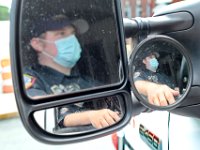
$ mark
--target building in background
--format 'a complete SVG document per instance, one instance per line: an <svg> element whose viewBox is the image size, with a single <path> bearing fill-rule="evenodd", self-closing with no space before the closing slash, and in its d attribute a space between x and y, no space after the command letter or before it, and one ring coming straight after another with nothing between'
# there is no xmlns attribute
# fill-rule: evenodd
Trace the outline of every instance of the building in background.
<svg viewBox="0 0 200 150"><path fill-rule="evenodd" d="M123 17L133 18L136 17L148 17L153 15L154 10L170 4L173 3L178 2L183 0L121 0L122 10Z"/></svg>
<svg viewBox="0 0 200 150"><path fill-rule="evenodd" d="M170 4L181 1L183 0L121 0L122 12L123 17L126 18L144 17L148 17L152 16L155 11L162 8L163 7ZM131 38L130 39L126 39L126 43L127 55L129 58L131 54L134 46L134 43Z"/></svg>

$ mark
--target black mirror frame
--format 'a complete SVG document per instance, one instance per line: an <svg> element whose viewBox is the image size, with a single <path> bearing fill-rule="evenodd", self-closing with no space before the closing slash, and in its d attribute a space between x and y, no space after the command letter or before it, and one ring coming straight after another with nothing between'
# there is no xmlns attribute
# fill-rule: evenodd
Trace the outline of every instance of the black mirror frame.
<svg viewBox="0 0 200 150"><path fill-rule="evenodd" d="M93 91L89 91L84 93L73 94L69 96L57 96L44 99L47 101L36 101L38 102L31 101L27 101L28 98L24 92L23 86L22 76L20 60L20 55L17 50L20 48L20 41L21 37L20 30L20 25L22 22L20 21L21 9L21 5L24 0L13 0L12 4L11 15L10 40L10 48L11 64L12 74L14 89L17 105L22 122L27 131L36 139L45 143L52 144L60 144L78 142L85 140L93 139L107 135L112 133L122 128L128 123L131 118L132 114L132 106L133 106L131 98L130 90L130 84L128 80L128 64L126 52L125 47L124 35L122 18L120 1L114 0L115 4L115 9L117 13L117 19L119 35L119 39L121 48L122 63L122 67L124 74L124 78L121 84L116 86L108 87L104 89L98 89ZM63 105L66 104L97 98L101 98L116 95L119 94L123 96L125 105L125 114L122 120L117 124L111 127L97 131L89 133L74 136L70 136L54 135L49 133L45 131L39 127L34 119L33 114L36 111Z"/></svg>
<svg viewBox="0 0 200 150"><path fill-rule="evenodd" d="M186 50L183 45L176 40L168 36L164 35L150 35L152 36L148 37L140 42L134 50L131 56L129 64L129 79L131 83L132 87L132 89L134 93L139 101L140 102L145 106L150 109L155 110L171 110L181 105L185 99L189 92L192 84L193 71L192 70L192 64L189 56ZM188 81L187 87L185 92L181 98L177 100L178 101L174 103L167 106L158 106L160 107L151 104L144 100L140 94L138 92L134 84L133 77L133 69L132 65L139 49L144 46L144 45L149 43L153 41L153 42L158 41L164 41L169 42L176 45L176 46L180 51L181 49L180 53L185 57L187 64L189 75L190 75Z"/></svg>

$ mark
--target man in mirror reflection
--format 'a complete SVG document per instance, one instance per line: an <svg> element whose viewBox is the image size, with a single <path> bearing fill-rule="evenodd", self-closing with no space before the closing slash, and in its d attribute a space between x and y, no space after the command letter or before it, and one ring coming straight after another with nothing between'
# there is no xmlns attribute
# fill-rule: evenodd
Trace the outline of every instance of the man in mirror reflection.
<svg viewBox="0 0 200 150"><path fill-rule="evenodd" d="M72 20L65 16L60 14L49 17L43 17L42 19L38 19L38 22L34 22L32 31L33 35L30 41L31 46L37 55L38 63L32 65L24 69L24 80L27 93L30 97L36 98L42 96L56 94L66 93L82 89L94 87L99 82L95 83L89 79L91 78L82 76L76 69L76 65L79 60L81 56L82 49L77 36L82 34L86 32L89 28L88 23L83 19L78 19ZM80 103L67 105L59 108L59 112L58 125L62 127L75 126L87 125L91 125L96 128L101 128L106 127L115 123L120 120L119 113L107 108L103 109L95 110L90 109L93 104L90 101L90 104Z"/></svg>
<svg viewBox="0 0 200 150"><path fill-rule="evenodd" d="M141 55L138 55L136 68L136 72L134 74L134 84L139 93L146 97L148 99L149 103L159 106L166 106L174 103L177 96L179 96L179 92L175 85L175 83L170 77L163 73L159 71L158 70L159 64L158 60L159 56L159 53L151 50L145 50L147 51L143 51ZM162 69L161 67L160 70Z"/></svg>

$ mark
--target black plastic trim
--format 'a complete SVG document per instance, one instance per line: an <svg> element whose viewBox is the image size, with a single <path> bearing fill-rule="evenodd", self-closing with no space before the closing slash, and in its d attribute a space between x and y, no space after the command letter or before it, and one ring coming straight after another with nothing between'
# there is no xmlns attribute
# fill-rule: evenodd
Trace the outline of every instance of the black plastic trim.
<svg viewBox="0 0 200 150"><path fill-rule="evenodd" d="M131 118L133 109L133 104L131 99L130 90L130 84L128 80L128 66L124 35L122 17L121 11L120 1L114 0L116 13L117 17L117 22L121 51L123 71L124 73L124 79L120 85L98 89L87 91L82 92L74 94L57 96L52 97L48 97L44 99L46 101L40 100L34 101L27 97L25 92L23 88L23 82L22 73L20 61L20 46L21 32L20 25L23 23L21 19L22 17L22 5L25 0L13 0L12 6L11 19L11 36L10 34L11 40L11 61L12 75L15 94L18 108L21 119L26 129L29 133L31 135L36 139L45 143L52 144L60 144L76 142L80 142L80 141L92 139L104 136L110 134L115 131L119 130L127 124ZM95 132L88 133L80 135L68 136L54 135L47 132L41 129L37 124L32 114L37 111L72 103L76 102L85 101L89 99L100 98L116 95L118 94L122 94L124 98L125 108L126 112L123 118L119 123L114 126Z"/></svg>

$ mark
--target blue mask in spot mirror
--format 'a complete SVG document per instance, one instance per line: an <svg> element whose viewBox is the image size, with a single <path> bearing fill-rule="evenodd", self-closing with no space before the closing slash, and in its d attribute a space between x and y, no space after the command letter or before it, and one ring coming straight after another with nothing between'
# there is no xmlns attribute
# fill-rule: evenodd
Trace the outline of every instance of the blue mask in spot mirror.
<svg viewBox="0 0 200 150"><path fill-rule="evenodd" d="M156 72L157 68L158 68L159 64L156 58L152 58L151 60L150 58L150 68L149 69L154 72Z"/></svg>

